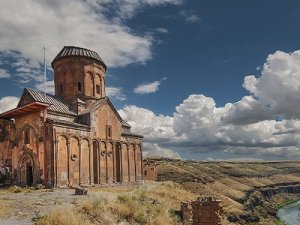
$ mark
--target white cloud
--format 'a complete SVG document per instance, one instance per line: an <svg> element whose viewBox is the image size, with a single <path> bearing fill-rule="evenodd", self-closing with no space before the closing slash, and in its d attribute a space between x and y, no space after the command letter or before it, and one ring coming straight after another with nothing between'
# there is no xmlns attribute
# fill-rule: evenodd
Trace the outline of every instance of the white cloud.
<svg viewBox="0 0 300 225"><path fill-rule="evenodd" d="M40 83L35 86L38 90L48 93L53 95L55 92L54 81L52 80L53 81L48 81L45 83Z"/></svg>
<svg viewBox="0 0 300 225"><path fill-rule="evenodd" d="M165 28L160 27L155 29L158 33L160 33L164 34L169 33L169 31Z"/></svg>
<svg viewBox="0 0 300 225"><path fill-rule="evenodd" d="M157 92L159 90L159 86L161 83L161 81L155 81L151 83L146 83L138 85L135 89L134 87L134 93L139 94L148 94Z"/></svg>
<svg viewBox="0 0 300 225"><path fill-rule="evenodd" d="M300 51L296 51L291 53L287 53L280 51L278 51L273 54L270 54L267 59L266 63L265 63L261 72L261 76L257 78L253 75L245 77L244 84L245 89L254 95L255 98L263 104L269 107L272 112L274 116L279 115L285 118L300 118L300 97L299 93L300 89Z"/></svg>
<svg viewBox="0 0 300 225"><path fill-rule="evenodd" d="M126 96L123 94L122 89L123 88L117 87L106 87L106 94L108 97L122 101L126 100Z"/></svg>
<svg viewBox="0 0 300 225"><path fill-rule="evenodd" d="M136 0L132 1L124 0L68 0L64 1L54 0L50 2L46 0L37 1L33 0L29 0L19 8L20 2L17 0L6 1L1 3L0 12L0 55L1 59L0 70L0 78L10 78L16 82L23 84L33 82L36 87L40 88L43 84L43 47L46 47L46 60L48 65L48 69L52 70L50 64L58 52L66 45L72 45L87 48L98 52L106 64L110 67L116 67L125 66L132 63L144 63L152 58L152 54L151 49L154 39L150 33L140 34L130 28L125 24L127 18L131 18L141 9L145 7L153 7L168 4L178 5L183 1L179 0ZM120 100L125 100L125 95L117 94L116 98ZM114 94L116 90L111 90ZM162 27L161 32L165 31ZM8 67L9 71L4 69Z"/></svg>
<svg viewBox="0 0 300 225"><path fill-rule="evenodd" d="M4 66L3 62L12 62L9 69L14 76L14 80L20 83L28 83L33 80L39 85L43 80L43 47L46 46L46 58L49 69L51 61L62 48L64 45L72 45L87 48L98 52L108 66L113 67L124 66L133 63L144 63L152 58L151 48L153 39L147 32L145 35L139 35L125 24L125 19L134 16L137 12L144 7L151 7L169 4L179 5L182 0L136 0L132 1L124 0L95 0L66 0L64 1L54 0L50 2L46 0L37 1L33 0L28 0L21 8L19 0L12 0L10 1L2 1L0 9L0 54L2 62L0 66ZM0 72L0 78L5 78L9 77L9 73L2 68Z"/></svg>
<svg viewBox="0 0 300 225"><path fill-rule="evenodd" d="M167 141L171 138L177 136L173 129L173 123L174 119L171 117L160 115L156 115L150 110L131 105L126 106L121 110L119 110L120 115L127 121L132 125L132 131L146 136L143 138L148 142L157 141L162 142Z"/></svg>
<svg viewBox="0 0 300 225"><path fill-rule="evenodd" d="M167 79L167 77L163 77L160 81L155 81L150 83L146 83L140 84L135 88L134 89L134 93L139 94L148 94L157 92L159 89L160 84L161 86L162 81L168 80Z"/></svg>
<svg viewBox="0 0 300 225"><path fill-rule="evenodd" d="M190 96L177 106L173 116L155 115L152 111L134 106L127 106L120 110L121 114L132 126L133 130L145 136L145 150L148 154L152 153L158 155L168 149L174 153L196 153L214 151L218 151L230 158L244 159L248 158L261 159L300 159L300 83L300 51L289 53L278 51L269 55L259 77L251 76L245 76L244 87L251 93L235 103L229 103L222 107L217 107L214 99L201 95L194 94Z"/></svg>
<svg viewBox="0 0 300 225"><path fill-rule="evenodd" d="M260 101L259 101L251 96L245 96L239 101L233 104L229 103L225 106L228 110L221 117L222 121L228 123L238 124L238 125L254 123L259 122L263 120L269 120L273 119L273 113L272 113L270 108L265 105Z"/></svg>
<svg viewBox="0 0 300 225"><path fill-rule="evenodd" d="M160 147L157 143L149 143L147 142L143 144L144 149L146 149L147 150L143 152L144 157L159 157L168 158L177 159L181 159L181 157L178 153L171 150L172 149L164 148Z"/></svg>
<svg viewBox="0 0 300 225"><path fill-rule="evenodd" d="M287 159L294 157L300 159L300 152L296 150L300 147L299 141L300 135L299 130L294 130L300 125L299 121L284 120L277 122L274 120L268 120L246 125L237 125L223 122L220 118L225 113L227 113L228 108L224 107L217 108L213 99L200 95L191 95L178 106L172 117L160 115L155 115L152 111L134 106L127 106L119 111L122 117L131 125L134 132L144 135L145 146L144 147L147 154L160 156L169 150L174 154L203 152L212 151L219 151L233 156L231 158L263 158L275 157ZM287 129L290 132L286 133Z"/></svg>
<svg viewBox="0 0 300 225"><path fill-rule="evenodd" d="M7 70L3 69L0 68L0 78L9 78L11 76Z"/></svg>
<svg viewBox="0 0 300 225"><path fill-rule="evenodd" d="M197 15L192 12L187 12L189 11L182 10L181 12L180 10L180 15L184 18L187 23L193 23L197 22L201 20L201 18L197 16Z"/></svg>
<svg viewBox="0 0 300 225"><path fill-rule="evenodd" d="M0 13L0 51L15 51L20 53L23 58L29 59L34 63L43 61L43 46L47 46L47 59L53 59L55 56L64 45L72 45L84 47L92 49L98 52L103 58L106 63L111 66L120 66L135 62L145 62L151 58L151 41L146 37L135 35L127 26L109 20L105 15L104 3L100 1L97 2L98 8L93 7L89 1L75 1L71 0L61 1L55 0L50 3L45 0L37 1L29 0L19 8L19 0L11 0L1 4Z"/></svg>
<svg viewBox="0 0 300 225"><path fill-rule="evenodd" d="M10 110L16 107L18 103L19 100L20 99L14 96L7 96L5 97L0 98L0 113Z"/></svg>
<svg viewBox="0 0 300 225"><path fill-rule="evenodd" d="M129 18L133 17L141 8L148 6L154 7L155 6L170 4L177 5L181 4L184 0L113 0L111 1L106 1L105 5L108 6L113 6L114 9L117 15L116 18L117 20Z"/></svg>

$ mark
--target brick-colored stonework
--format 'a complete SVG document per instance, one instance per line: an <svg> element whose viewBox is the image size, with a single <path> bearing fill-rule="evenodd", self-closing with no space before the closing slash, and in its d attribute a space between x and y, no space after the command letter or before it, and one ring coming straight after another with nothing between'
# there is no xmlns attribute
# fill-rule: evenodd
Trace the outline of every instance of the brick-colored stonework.
<svg viewBox="0 0 300 225"><path fill-rule="evenodd" d="M222 225L221 220L221 214L223 210L220 204L222 202L211 197L209 196L202 196L204 197L199 197L197 200L186 203L187 202L182 202L181 205L181 210L184 224L189 225Z"/></svg>
<svg viewBox="0 0 300 225"><path fill-rule="evenodd" d="M11 180L13 184L24 185L32 185L43 184L56 187L103 184L134 182L143 180L142 149L142 136L132 133L130 126L120 116L106 95L105 88L105 74L107 67L96 52L76 47L69 46L62 49L52 63L54 70L55 94L54 96L37 91L25 88L16 109L0 114L0 162L1 168L0 173L6 173L7 180Z"/></svg>
<svg viewBox="0 0 300 225"><path fill-rule="evenodd" d="M144 176L144 180L155 181L157 177L156 166L157 166L154 161L149 160L145 160L143 163L143 170Z"/></svg>

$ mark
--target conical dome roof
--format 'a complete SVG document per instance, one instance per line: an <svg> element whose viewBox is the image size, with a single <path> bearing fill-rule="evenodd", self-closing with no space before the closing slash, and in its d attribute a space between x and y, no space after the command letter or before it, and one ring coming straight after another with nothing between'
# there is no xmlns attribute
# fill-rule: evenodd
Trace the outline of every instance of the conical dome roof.
<svg viewBox="0 0 300 225"><path fill-rule="evenodd" d="M97 52L88 49L72 46L64 46L64 47L58 54L54 59L51 64L53 68L53 66L54 62L62 58L78 56L80 57L84 57L91 58L99 62L103 66L106 71L107 67Z"/></svg>

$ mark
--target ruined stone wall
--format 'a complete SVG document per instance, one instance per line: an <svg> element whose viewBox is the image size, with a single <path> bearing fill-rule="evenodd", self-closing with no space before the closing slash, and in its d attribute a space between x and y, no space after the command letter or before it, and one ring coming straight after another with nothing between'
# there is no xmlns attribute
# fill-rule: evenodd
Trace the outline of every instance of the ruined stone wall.
<svg viewBox="0 0 300 225"><path fill-rule="evenodd" d="M216 200L212 197L203 196L205 197L200 197L196 200L188 203L182 203L181 206L181 211L183 216L183 220L184 224L189 225L221 225L221 217L222 209L220 205L220 201Z"/></svg>
<svg viewBox="0 0 300 225"><path fill-rule="evenodd" d="M157 179L156 164L153 162L146 161L143 166L144 175L144 179L146 180L150 180L155 181Z"/></svg>
<svg viewBox="0 0 300 225"><path fill-rule="evenodd" d="M156 166L157 165L153 162L149 161L145 161L143 164L144 178L146 180L155 181L157 177Z"/></svg>
<svg viewBox="0 0 300 225"><path fill-rule="evenodd" d="M11 182L12 174L12 152L15 145L15 126L12 120L7 120L1 119L0 122L0 183L9 183Z"/></svg>

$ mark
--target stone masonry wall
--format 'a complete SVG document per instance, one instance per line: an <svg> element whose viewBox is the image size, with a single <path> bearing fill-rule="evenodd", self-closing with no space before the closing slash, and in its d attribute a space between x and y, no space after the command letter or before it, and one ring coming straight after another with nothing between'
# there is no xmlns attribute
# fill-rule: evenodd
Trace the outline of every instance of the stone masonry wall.
<svg viewBox="0 0 300 225"><path fill-rule="evenodd" d="M144 161L143 166L144 179L146 180L155 181L157 177L156 166L157 165L153 162L149 161Z"/></svg>
<svg viewBox="0 0 300 225"><path fill-rule="evenodd" d="M221 225L221 218L222 208L220 205L221 201L217 200L212 197L209 197L205 196L203 197L199 197L197 200L186 203L181 203L181 211L183 216L183 220L184 224L189 225Z"/></svg>

